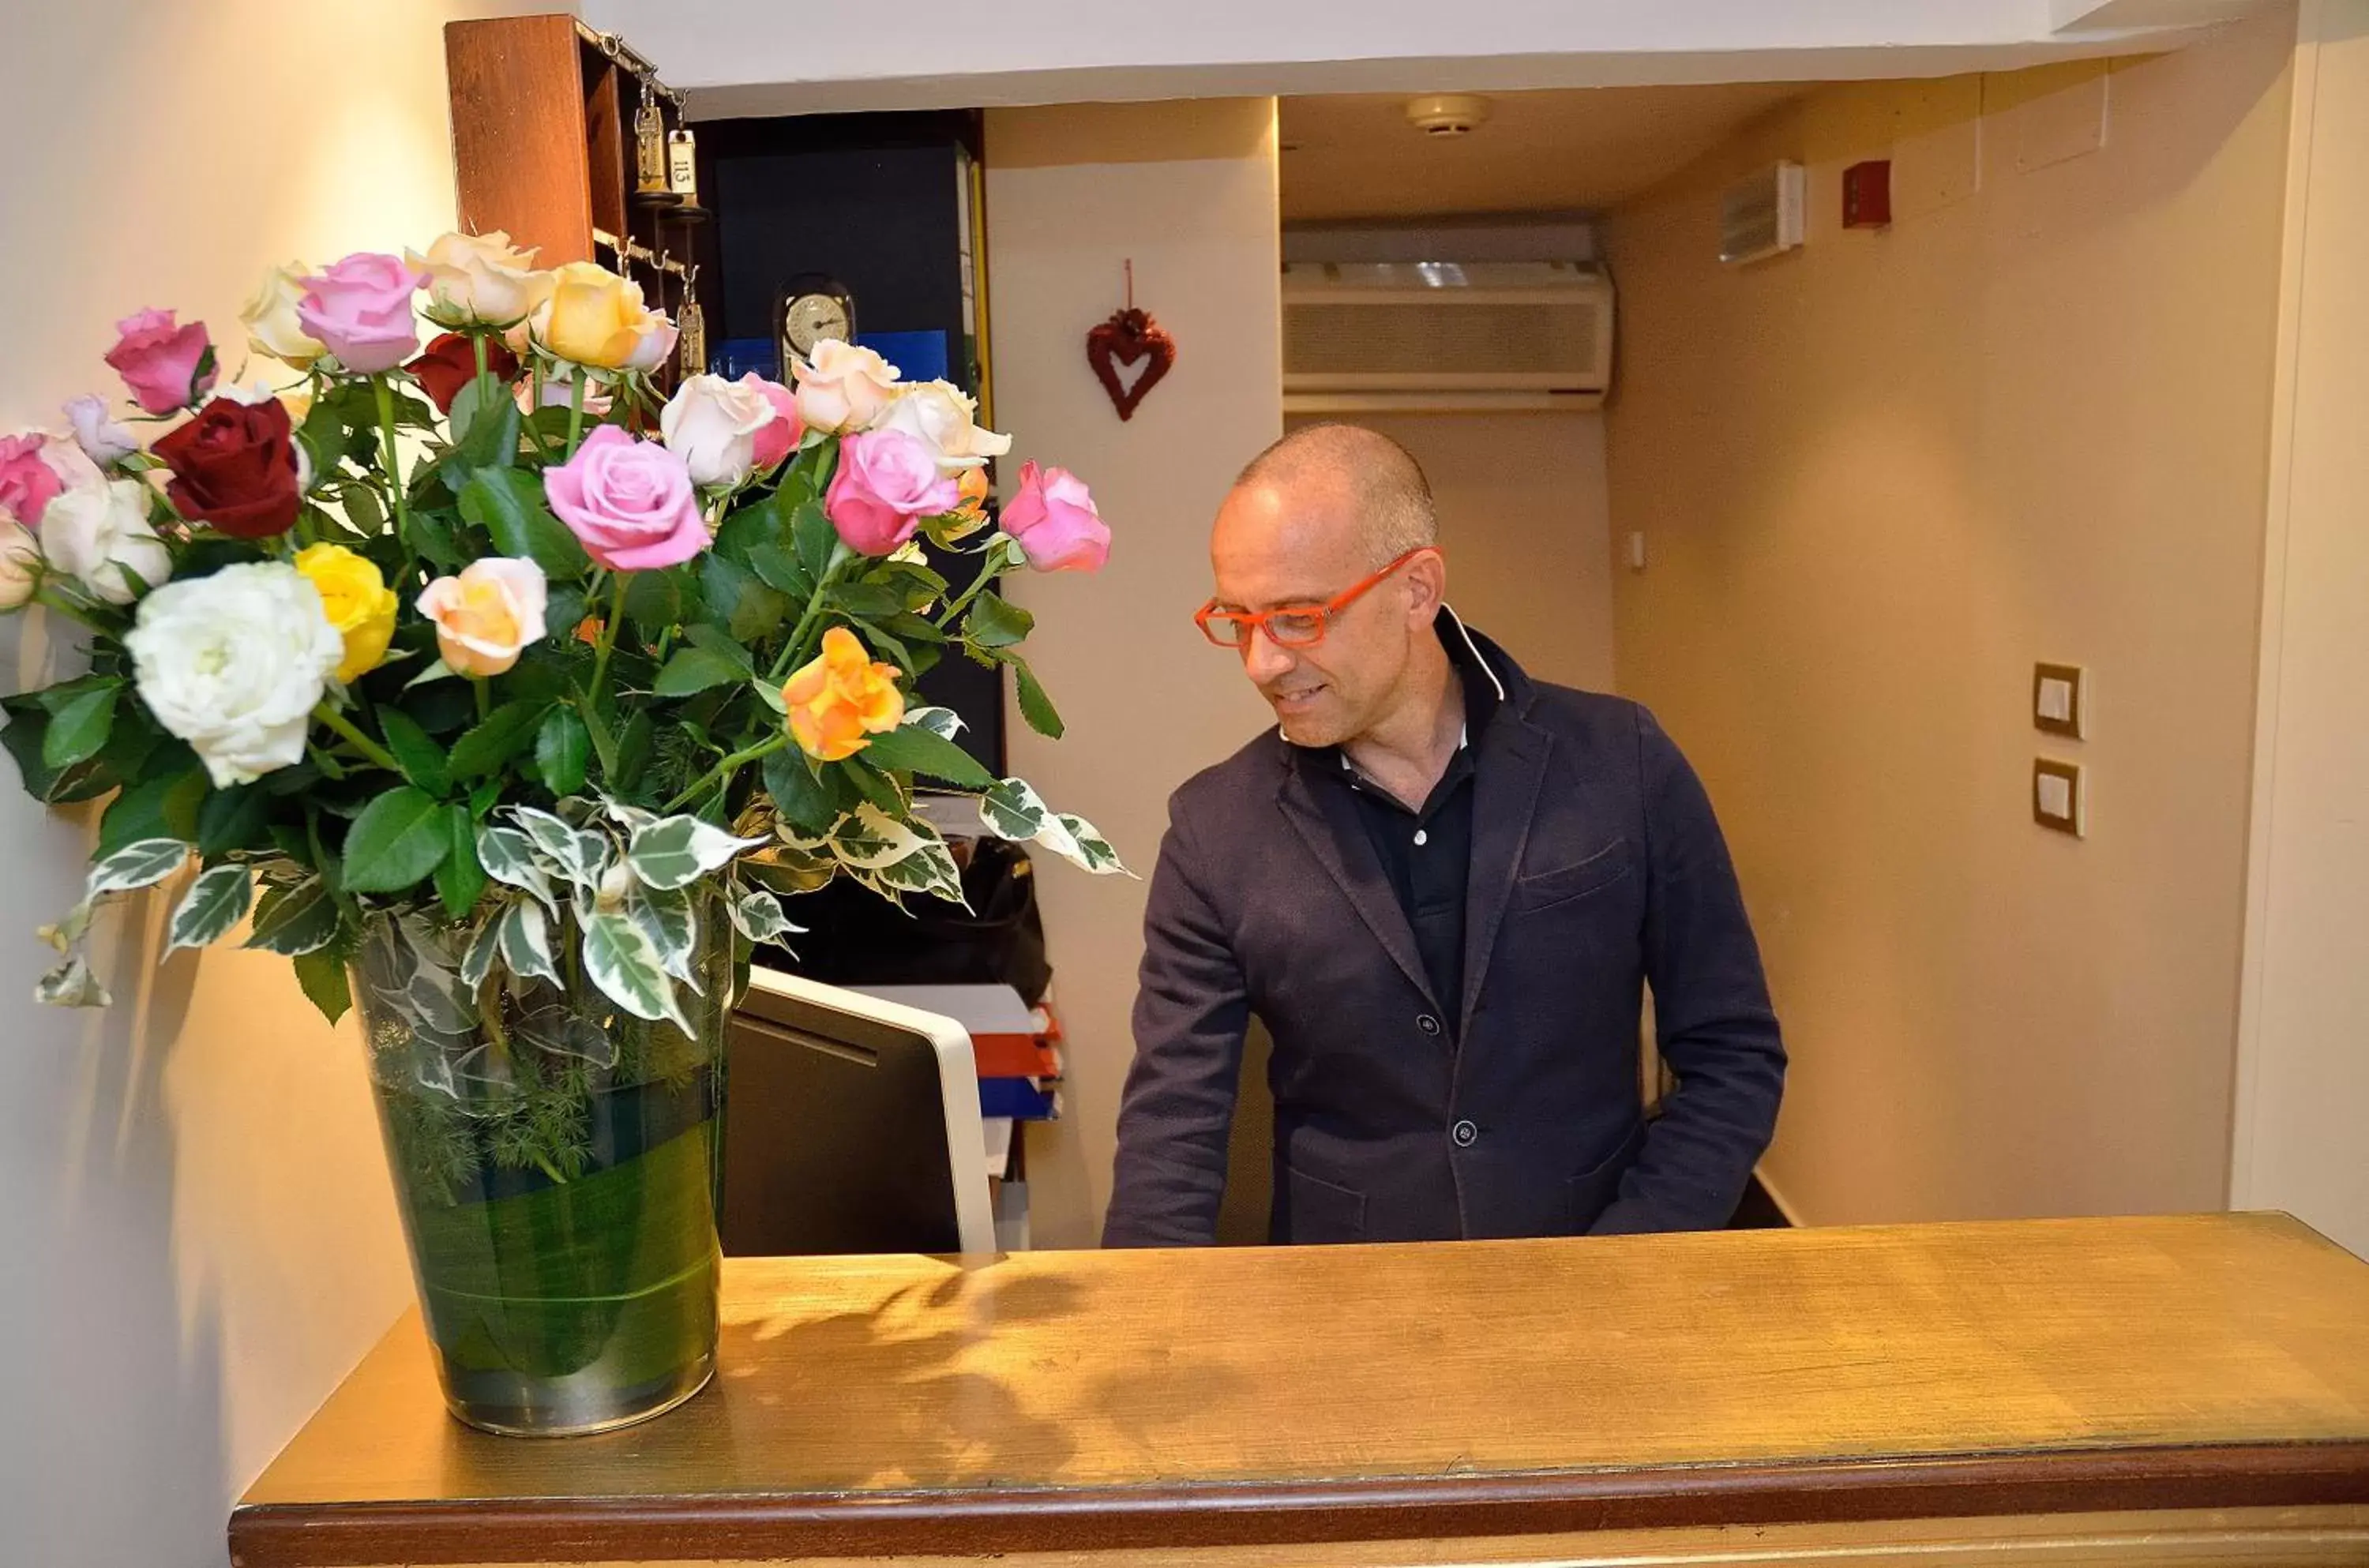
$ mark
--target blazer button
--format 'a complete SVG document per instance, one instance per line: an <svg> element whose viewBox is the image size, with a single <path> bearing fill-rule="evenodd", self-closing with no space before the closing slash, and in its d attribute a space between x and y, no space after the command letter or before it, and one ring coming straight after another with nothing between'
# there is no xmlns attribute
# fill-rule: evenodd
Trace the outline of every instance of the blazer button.
<svg viewBox="0 0 2369 1568"><path fill-rule="evenodd" d="M1428 1036L1437 1036L1442 1031L1442 1024L1436 1017L1426 1013L1419 1015L1416 1021L1416 1025L1421 1032Z"/></svg>
<svg viewBox="0 0 2369 1568"><path fill-rule="evenodd" d="M1470 1148L1477 1142L1480 1131L1472 1121L1466 1119L1456 1122L1450 1130L1452 1139L1458 1148Z"/></svg>

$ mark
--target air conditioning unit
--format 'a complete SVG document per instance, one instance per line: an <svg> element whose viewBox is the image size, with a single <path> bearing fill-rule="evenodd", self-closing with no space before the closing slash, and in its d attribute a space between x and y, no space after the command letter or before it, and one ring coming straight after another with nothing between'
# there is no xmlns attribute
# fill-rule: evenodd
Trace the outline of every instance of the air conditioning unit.
<svg viewBox="0 0 2369 1568"><path fill-rule="evenodd" d="M1610 383L1615 301L1610 279L1595 265L1562 261L1503 262L1297 262L1285 265L1282 289L1284 410L1289 414L1600 407Z"/></svg>

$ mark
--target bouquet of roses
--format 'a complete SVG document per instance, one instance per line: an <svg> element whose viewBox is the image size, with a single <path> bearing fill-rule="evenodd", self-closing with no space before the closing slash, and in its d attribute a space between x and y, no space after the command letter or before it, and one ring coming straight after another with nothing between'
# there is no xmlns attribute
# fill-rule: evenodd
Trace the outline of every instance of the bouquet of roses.
<svg viewBox="0 0 2369 1568"><path fill-rule="evenodd" d="M1012 670L1025 720L1054 736L1060 721L1018 651L1032 618L995 591L1004 572L1097 568L1110 538L1075 477L1028 464L990 532L984 467L1010 441L977 426L972 401L946 383L908 383L873 350L826 342L789 385L695 373L662 402L653 376L673 351L675 330L629 280L587 262L545 270L498 235L443 236L423 255L355 255L323 269L276 269L243 315L252 346L286 372L250 386L221 385L205 328L153 309L128 319L108 358L156 435L143 442L95 395L68 406L73 432L0 438L0 610L37 604L88 631L88 673L5 700L5 741L34 795L65 803L110 794L84 901L43 933L62 956L38 990L48 1002L105 1004L81 948L95 904L198 867L168 919L169 949L212 943L253 915L248 945L292 956L305 991L333 1020L349 1004L348 968L371 921L395 921L464 955L430 1010L473 1016L505 976L590 982L636 1019L673 1021L706 910L756 942L793 930L776 897L846 875L886 895L961 896L956 859L913 803L916 783L976 798L985 828L1107 873L1118 861L1090 824L1052 811L1024 781L994 777L956 743L956 717L910 701L912 681L949 653ZM962 568L952 581L923 556L925 538Z"/></svg>

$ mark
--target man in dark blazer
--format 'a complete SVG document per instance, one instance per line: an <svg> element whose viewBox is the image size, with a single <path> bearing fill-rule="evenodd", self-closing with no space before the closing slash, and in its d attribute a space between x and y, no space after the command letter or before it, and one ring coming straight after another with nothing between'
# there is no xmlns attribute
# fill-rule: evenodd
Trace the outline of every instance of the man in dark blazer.
<svg viewBox="0 0 2369 1568"><path fill-rule="evenodd" d="M1449 612L1430 492L1413 456L1379 434L1337 424L1296 431L1249 465L1219 511L1211 544L1217 595L1197 617L1210 640L1235 649L1280 725L1177 790L1152 885L1105 1245L1184 1245L1213 1242L1247 1021L1255 1013L1271 1033L1275 1183L1270 1234L1276 1242L1383 1242L1718 1228L1727 1222L1774 1127L1786 1058L1729 856L1703 788L1673 743L1636 704L1533 681L1498 647ZM1650 984L1662 1054L1678 1085L1649 1122L1640 1088L1641 988Z"/></svg>

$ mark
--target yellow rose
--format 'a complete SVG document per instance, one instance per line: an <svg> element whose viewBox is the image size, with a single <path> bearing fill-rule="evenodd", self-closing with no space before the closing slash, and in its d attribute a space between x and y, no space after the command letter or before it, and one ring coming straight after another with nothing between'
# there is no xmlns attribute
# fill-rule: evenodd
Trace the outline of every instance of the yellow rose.
<svg viewBox="0 0 2369 1568"><path fill-rule="evenodd" d="M344 655L334 674L340 682L350 682L377 667L385 658L399 601L395 593L386 587L379 568L372 562L343 546L317 543L300 551L292 561L297 571L312 583L320 595L328 622L343 639Z"/></svg>
<svg viewBox="0 0 2369 1568"><path fill-rule="evenodd" d="M904 698L896 686L898 672L892 665L873 662L857 636L841 626L826 631L820 655L793 675L783 690L792 736L802 750L822 761L839 761L853 755L870 743L867 736L895 729L904 715Z"/></svg>
<svg viewBox="0 0 2369 1568"><path fill-rule="evenodd" d="M532 340L555 358L596 369L653 368L635 361L647 358L650 342L664 336L671 347L670 331L663 313L646 308L640 286L590 262L571 262L554 269L550 292L531 316Z"/></svg>

